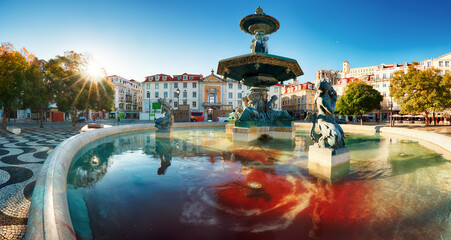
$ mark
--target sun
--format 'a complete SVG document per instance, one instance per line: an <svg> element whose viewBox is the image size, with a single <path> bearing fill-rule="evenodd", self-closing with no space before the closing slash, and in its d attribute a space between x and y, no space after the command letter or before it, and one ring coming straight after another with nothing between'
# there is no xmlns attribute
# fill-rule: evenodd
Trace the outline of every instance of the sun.
<svg viewBox="0 0 451 240"><path fill-rule="evenodd" d="M99 62L95 61L91 61L88 65L86 69L86 73L92 80L96 81L102 79L106 74L104 69Z"/></svg>

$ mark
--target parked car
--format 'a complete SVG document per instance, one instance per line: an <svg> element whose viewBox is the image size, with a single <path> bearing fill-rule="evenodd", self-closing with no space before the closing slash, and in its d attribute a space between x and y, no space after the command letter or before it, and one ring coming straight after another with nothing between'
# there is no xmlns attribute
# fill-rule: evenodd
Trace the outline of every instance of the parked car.
<svg viewBox="0 0 451 240"><path fill-rule="evenodd" d="M346 124L346 121L343 119L338 119L337 118L336 123L341 124Z"/></svg>
<svg viewBox="0 0 451 240"><path fill-rule="evenodd" d="M204 113L202 112L191 112L191 117L190 121L193 122L205 121L204 120Z"/></svg>
<svg viewBox="0 0 451 240"><path fill-rule="evenodd" d="M217 122L228 122L228 117L217 117Z"/></svg>
<svg viewBox="0 0 451 240"><path fill-rule="evenodd" d="M82 122L86 122L86 118L82 116L78 117L77 116L76 122L81 123Z"/></svg>

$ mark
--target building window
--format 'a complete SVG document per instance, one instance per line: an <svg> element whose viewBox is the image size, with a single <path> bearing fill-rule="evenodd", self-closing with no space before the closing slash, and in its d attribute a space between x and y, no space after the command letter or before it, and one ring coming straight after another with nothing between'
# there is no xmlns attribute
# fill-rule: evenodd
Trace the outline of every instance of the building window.
<svg viewBox="0 0 451 240"><path fill-rule="evenodd" d="M232 102L228 102L228 105L233 105L233 103Z"/></svg>
<svg viewBox="0 0 451 240"><path fill-rule="evenodd" d="M183 105L187 105L187 100L183 100Z"/></svg>
<svg viewBox="0 0 451 240"><path fill-rule="evenodd" d="M192 85L193 88L196 88L197 87L197 83L195 82L193 82Z"/></svg>
<svg viewBox="0 0 451 240"><path fill-rule="evenodd" d="M178 88L178 83L174 83L174 88Z"/></svg>
<svg viewBox="0 0 451 240"><path fill-rule="evenodd" d="M393 78L393 73L390 73L390 79Z"/></svg>
<svg viewBox="0 0 451 240"><path fill-rule="evenodd" d="M276 91L274 92L278 92L278 88L276 86L274 90Z"/></svg>
<svg viewBox="0 0 451 240"><path fill-rule="evenodd" d="M430 67L431 66L431 62L427 62L427 67Z"/></svg>
<svg viewBox="0 0 451 240"><path fill-rule="evenodd" d="M242 97L242 93L238 93L238 99L241 99Z"/></svg>
<svg viewBox="0 0 451 240"><path fill-rule="evenodd" d="M150 98L150 92L148 90L146 96L147 94L147 98Z"/></svg>
<svg viewBox="0 0 451 240"><path fill-rule="evenodd" d="M151 82L153 79L153 77L148 78L150 79Z"/></svg>
<svg viewBox="0 0 451 240"><path fill-rule="evenodd" d="M186 98L187 98L187 93L186 89L183 93L183 97Z"/></svg>
<svg viewBox="0 0 451 240"><path fill-rule="evenodd" d="M439 63L440 68L441 67L443 66L443 62L441 60Z"/></svg>
<svg viewBox="0 0 451 240"><path fill-rule="evenodd" d="M189 80L193 80L193 77L191 76L190 75Z"/></svg>
<svg viewBox="0 0 451 240"><path fill-rule="evenodd" d="M178 102L175 101L174 103L174 107L178 107Z"/></svg>
<svg viewBox="0 0 451 240"><path fill-rule="evenodd" d="M164 83L164 89L167 89L168 88L168 84L166 83Z"/></svg>
<svg viewBox="0 0 451 240"><path fill-rule="evenodd" d="M150 89L150 84L146 84L146 89Z"/></svg>
<svg viewBox="0 0 451 240"><path fill-rule="evenodd" d="M155 92L155 98L158 98L159 96L159 92Z"/></svg>
<svg viewBox="0 0 451 240"><path fill-rule="evenodd" d="M228 85L229 89L233 89L233 84L230 84Z"/></svg>
<svg viewBox="0 0 451 240"><path fill-rule="evenodd" d="M228 96L229 98L233 98L233 93L229 93Z"/></svg>
<svg viewBox="0 0 451 240"><path fill-rule="evenodd" d="M446 61L445 64L446 67L450 66L449 65L449 61Z"/></svg>
<svg viewBox="0 0 451 240"><path fill-rule="evenodd" d="M383 77L383 79L386 79L386 74L384 72Z"/></svg>
<svg viewBox="0 0 451 240"><path fill-rule="evenodd" d="M177 79L180 80L181 80L181 76L178 76Z"/></svg>
<svg viewBox="0 0 451 240"><path fill-rule="evenodd" d="M159 89L159 84L157 82L155 85L155 89Z"/></svg>
<svg viewBox="0 0 451 240"><path fill-rule="evenodd" d="M183 75L183 80L187 80L187 75Z"/></svg>
<svg viewBox="0 0 451 240"><path fill-rule="evenodd" d="M376 80L379 80L380 76L378 73L376 76Z"/></svg>
<svg viewBox="0 0 451 240"><path fill-rule="evenodd" d="M167 98L168 96L168 92L164 92L164 98Z"/></svg>
<svg viewBox="0 0 451 240"><path fill-rule="evenodd" d="M386 87L386 83L383 83L383 87L385 88Z"/></svg>
<svg viewBox="0 0 451 240"><path fill-rule="evenodd" d="M198 107L196 105L196 101L193 101L192 104L193 108L194 108Z"/></svg>
<svg viewBox="0 0 451 240"><path fill-rule="evenodd" d="M238 86L238 89L242 89L242 85L240 83Z"/></svg>
<svg viewBox="0 0 451 240"><path fill-rule="evenodd" d="M183 88L187 88L187 83L183 83Z"/></svg>
<svg viewBox="0 0 451 240"><path fill-rule="evenodd" d="M196 92L192 92L192 97L195 98L197 97L197 93Z"/></svg>
<svg viewBox="0 0 451 240"><path fill-rule="evenodd" d="M157 76L155 77L157 81L159 80L159 76Z"/></svg>

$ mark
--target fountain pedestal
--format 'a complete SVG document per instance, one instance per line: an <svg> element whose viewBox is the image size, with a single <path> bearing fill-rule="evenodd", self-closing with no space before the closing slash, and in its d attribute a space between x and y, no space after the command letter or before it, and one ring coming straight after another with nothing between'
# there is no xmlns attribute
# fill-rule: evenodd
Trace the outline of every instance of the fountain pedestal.
<svg viewBox="0 0 451 240"><path fill-rule="evenodd" d="M270 138L279 139L292 140L295 136L295 127L286 127L266 126L261 127L232 127L233 140L235 141L250 142L258 139L260 136L265 135L272 137Z"/></svg>
<svg viewBox="0 0 451 240"><path fill-rule="evenodd" d="M340 180L347 176L349 172L350 168L350 152L349 147L335 148L319 148L317 144L309 146L308 159L308 164L309 174L313 175L320 178L330 182L335 182Z"/></svg>

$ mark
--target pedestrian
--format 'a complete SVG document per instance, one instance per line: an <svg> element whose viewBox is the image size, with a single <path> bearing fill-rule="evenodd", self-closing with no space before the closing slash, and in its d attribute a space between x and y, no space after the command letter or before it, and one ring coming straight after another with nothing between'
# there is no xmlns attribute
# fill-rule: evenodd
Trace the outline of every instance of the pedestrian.
<svg viewBox="0 0 451 240"><path fill-rule="evenodd" d="M119 126L120 122L120 117L118 117L117 119L117 123Z"/></svg>

